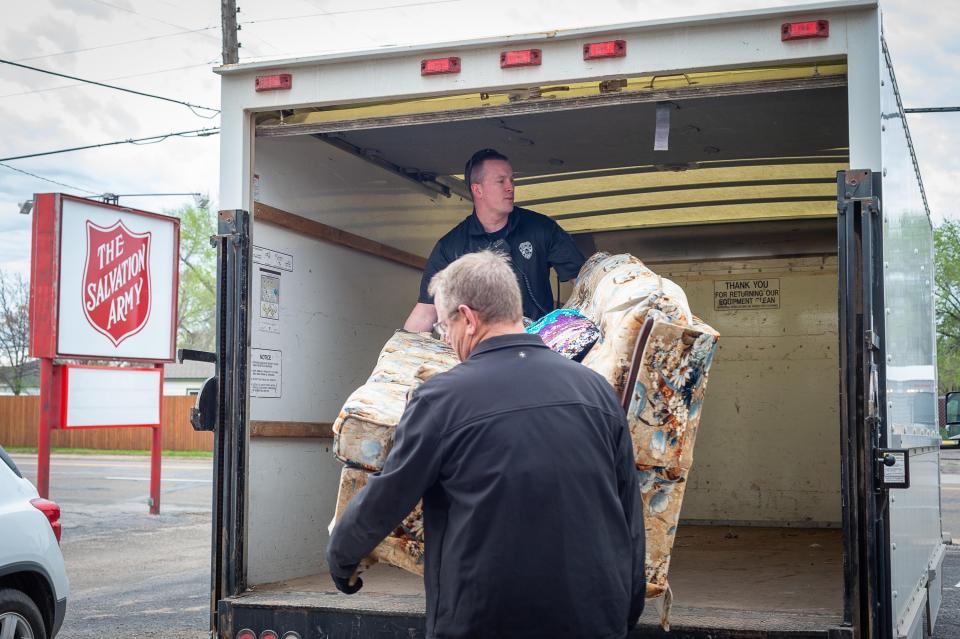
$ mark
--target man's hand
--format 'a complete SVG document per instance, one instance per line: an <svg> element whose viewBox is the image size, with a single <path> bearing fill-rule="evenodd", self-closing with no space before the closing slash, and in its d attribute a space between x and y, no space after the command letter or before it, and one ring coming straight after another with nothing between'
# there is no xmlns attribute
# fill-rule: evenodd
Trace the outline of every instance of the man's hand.
<svg viewBox="0 0 960 639"><path fill-rule="evenodd" d="M333 581L338 590L345 594L350 595L354 594L362 588L363 582L357 574L355 570L350 578L342 578L332 574L331 575Z"/></svg>
<svg viewBox="0 0 960 639"><path fill-rule="evenodd" d="M404 325L404 330L415 332L428 332L432 330L434 324L438 318L435 306L432 304L419 303L419 301L412 310Z"/></svg>

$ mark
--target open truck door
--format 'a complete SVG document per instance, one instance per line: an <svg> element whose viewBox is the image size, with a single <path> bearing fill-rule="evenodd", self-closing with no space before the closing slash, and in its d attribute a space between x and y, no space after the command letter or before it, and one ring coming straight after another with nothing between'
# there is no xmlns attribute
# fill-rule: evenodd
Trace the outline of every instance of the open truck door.
<svg viewBox="0 0 960 639"><path fill-rule="evenodd" d="M845 619L863 637L923 638L931 636L941 601L943 555L939 502L939 439L936 421L936 382L933 327L932 276L933 268L932 231L918 175L910 165L885 168L882 172L851 170L838 172L838 245L841 354L842 478L844 539ZM910 144L897 98L884 120L883 131L900 126L900 134L883 137L889 145ZM896 86L889 75L884 84L893 91Z"/></svg>
<svg viewBox="0 0 960 639"><path fill-rule="evenodd" d="M245 309L248 301L250 252L249 213L241 210L220 211L218 218L218 233L210 239L217 249L216 354L183 349L178 352L178 359L215 362L215 376L206 380L191 415L192 427L198 431L212 431L214 438L211 561L211 628L213 636L233 636L232 632L221 634L217 610L219 600L239 594L245 587L243 544L247 398L246 379L249 336L247 330L248 316Z"/></svg>
<svg viewBox="0 0 960 639"><path fill-rule="evenodd" d="M881 228L876 277L875 288L883 292L874 307L880 319L879 405L882 420L877 439L875 473L881 498L887 498L878 514L887 535L881 538L885 603L891 614L887 636L912 638L932 636L941 601L944 548L940 514L939 433L937 402L936 346L933 283L934 266L933 231L930 212L887 45L881 36L880 43L881 156L880 189L872 194L880 202L876 219Z"/></svg>

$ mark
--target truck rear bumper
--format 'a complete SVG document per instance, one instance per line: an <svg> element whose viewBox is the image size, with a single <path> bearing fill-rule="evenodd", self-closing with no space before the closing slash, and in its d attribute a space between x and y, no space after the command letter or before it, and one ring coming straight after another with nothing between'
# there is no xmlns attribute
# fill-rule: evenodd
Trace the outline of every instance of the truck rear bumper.
<svg viewBox="0 0 960 639"><path fill-rule="evenodd" d="M257 603L255 597L222 600L218 607L221 639L233 639L239 631L246 628L258 635L268 628L282 636L289 631L295 631L302 637L334 637L346 639L390 638L421 639L426 637L424 613L357 610ZM834 628L840 621L832 617L813 614L760 614L742 611L722 611L686 608L682 620L676 614L669 633L659 627L656 610L652 604L630 636L631 639L658 637L665 639L719 639L732 638L769 639L794 639L833 638L845 635Z"/></svg>

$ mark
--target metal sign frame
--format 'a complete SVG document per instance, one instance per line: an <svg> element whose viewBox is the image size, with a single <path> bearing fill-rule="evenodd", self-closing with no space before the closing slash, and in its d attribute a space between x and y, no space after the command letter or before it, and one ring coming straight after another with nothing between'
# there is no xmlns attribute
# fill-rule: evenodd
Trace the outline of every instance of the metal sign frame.
<svg viewBox="0 0 960 639"><path fill-rule="evenodd" d="M174 361L178 302L180 219L173 217L94 201L58 193L36 194L33 220L29 314L30 336L30 355L40 359L40 413L38 427L38 458L37 487L39 495L47 499L49 492L51 430L63 428L96 428L147 427L152 429L149 510L150 514L159 514L162 438L163 364ZM135 215L172 224L172 250L170 290L170 326L166 336L169 344L163 357L135 357L97 353L75 353L61 352L59 346L60 299L63 234L63 203L71 201L105 209L124 215ZM151 366L139 370L159 369L160 408L157 423L133 424L108 424L71 427L67 425L69 380L71 368L106 368L110 367L63 364L55 361L61 358L139 363ZM150 319L144 318L144 327Z"/></svg>

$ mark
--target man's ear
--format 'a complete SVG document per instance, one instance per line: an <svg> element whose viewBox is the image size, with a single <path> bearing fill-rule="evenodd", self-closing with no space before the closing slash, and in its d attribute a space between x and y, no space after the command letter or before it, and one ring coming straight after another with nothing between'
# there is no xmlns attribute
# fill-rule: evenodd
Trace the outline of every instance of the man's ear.
<svg viewBox="0 0 960 639"><path fill-rule="evenodd" d="M476 312L468 306L461 304L458 308L462 315L466 324L466 333L472 335L476 333L478 324L478 316Z"/></svg>

